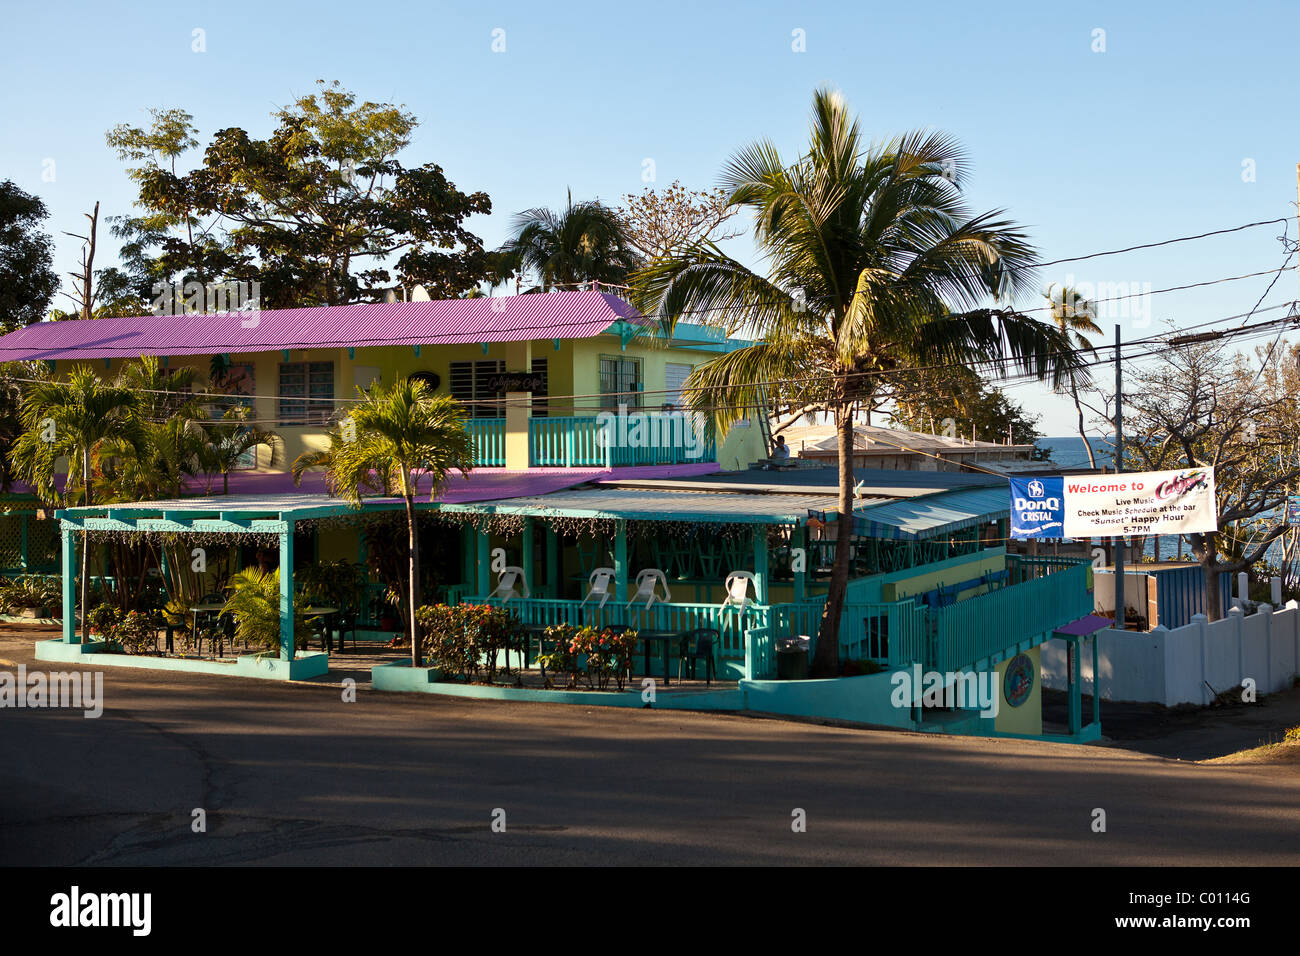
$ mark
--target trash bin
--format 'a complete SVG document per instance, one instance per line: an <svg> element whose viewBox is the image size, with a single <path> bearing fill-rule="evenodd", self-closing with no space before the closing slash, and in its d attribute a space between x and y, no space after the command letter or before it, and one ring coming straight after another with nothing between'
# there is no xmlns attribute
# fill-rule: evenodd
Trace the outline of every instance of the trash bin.
<svg viewBox="0 0 1300 956"><path fill-rule="evenodd" d="M805 637L783 640L777 650L777 679L782 680L797 680L808 679L808 653L809 639Z"/></svg>

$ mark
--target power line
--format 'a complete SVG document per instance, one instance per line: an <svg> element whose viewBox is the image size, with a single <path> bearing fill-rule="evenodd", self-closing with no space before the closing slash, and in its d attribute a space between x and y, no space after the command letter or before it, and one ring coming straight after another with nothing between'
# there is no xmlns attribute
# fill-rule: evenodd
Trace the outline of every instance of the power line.
<svg viewBox="0 0 1300 956"><path fill-rule="evenodd" d="M203 346L213 351L204 354L231 352L238 354L252 349L267 350L344 347L361 347L399 343L429 345L417 335L399 336L378 338L358 338L335 341L268 342L252 343L212 344ZM1008 267L1008 271L1021 271L1075 261L1080 261L1177 243L1196 240L1276 223L1289 223L1289 219L1279 218L1248 223L1237 226L1193 235L1181 236L1155 242L1018 267ZM1138 295L1178 291L1269 274L1272 270L1213 280L1144 293L1115 297L1096 301L1113 301ZM498 332L543 331L587 324L587 319L543 325L522 325L494 330ZM678 313L678 317L718 312L737 312L736 306L726 305L684 310ZM110 350L129 355L137 350L129 346L95 345L96 350ZM13 346L0 346L2 352L31 351L31 347ZM215 313L238 318L244 321L254 313L246 312ZM1051 306L1022 310L1006 310L1019 314L1047 311ZM522 294L518 296L479 297L503 301L531 294ZM858 290L853 295L868 294L869 290ZM351 303L348 305L373 305L382 303ZM437 344L476 344L470 342ZM197 315L215 315L212 313L193 313Z"/></svg>

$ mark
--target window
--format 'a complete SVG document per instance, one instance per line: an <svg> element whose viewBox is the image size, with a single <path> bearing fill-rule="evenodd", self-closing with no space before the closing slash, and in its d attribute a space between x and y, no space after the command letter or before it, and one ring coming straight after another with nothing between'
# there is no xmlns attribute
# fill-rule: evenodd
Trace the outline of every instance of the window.
<svg viewBox="0 0 1300 956"><path fill-rule="evenodd" d="M640 407L642 395L641 360L610 356L600 356L600 375L601 407L606 408L617 408L618 404Z"/></svg>
<svg viewBox="0 0 1300 956"><path fill-rule="evenodd" d="M687 378L694 367L688 364L672 363L665 363L665 392L663 398L663 404L679 409L683 408L682 392Z"/></svg>
<svg viewBox="0 0 1300 956"><path fill-rule="evenodd" d="M467 406L469 418L500 418L505 416L505 407L500 402L505 396L504 391L494 387L493 378L506 371L505 362L501 360L480 360L474 361L451 362L449 368L449 386L452 397ZM534 397L544 399L548 393L547 358L534 358L531 364L531 372L542 379L542 390L533 392ZM546 415L547 404L544 400L533 402L533 416Z"/></svg>
<svg viewBox="0 0 1300 956"><path fill-rule="evenodd" d="M283 363L279 365L278 418L284 424L312 424L328 422L334 411L334 366L332 362L301 362L297 363Z"/></svg>

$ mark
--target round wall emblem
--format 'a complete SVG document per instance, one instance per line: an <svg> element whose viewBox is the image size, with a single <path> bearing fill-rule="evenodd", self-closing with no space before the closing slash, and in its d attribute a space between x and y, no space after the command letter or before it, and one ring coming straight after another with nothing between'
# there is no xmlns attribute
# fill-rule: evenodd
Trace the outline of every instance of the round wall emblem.
<svg viewBox="0 0 1300 956"><path fill-rule="evenodd" d="M1020 654L1010 661L1005 671L1003 688L1005 701L1012 707L1019 707L1027 701L1033 689L1035 676L1033 662L1027 655Z"/></svg>

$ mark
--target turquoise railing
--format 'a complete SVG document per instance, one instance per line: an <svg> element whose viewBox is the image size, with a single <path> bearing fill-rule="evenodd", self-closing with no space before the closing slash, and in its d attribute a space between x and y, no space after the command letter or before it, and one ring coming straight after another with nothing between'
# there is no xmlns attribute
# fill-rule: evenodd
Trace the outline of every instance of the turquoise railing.
<svg viewBox="0 0 1300 956"><path fill-rule="evenodd" d="M910 598L895 602L846 602L841 613L840 660L873 660L892 668L921 663L928 669L955 671L975 664L1018 644L1092 612L1091 565L1074 559L1047 559L1037 563L1022 563L1009 578L1017 582L945 607L926 608ZM508 606L528 624L625 625L638 629L682 631L703 627L716 628L722 634L720 658L745 662L746 674L769 677L774 671L776 642L787 637L808 636L814 651L825 597L798 604L752 605L743 613L711 603L676 603L629 607L610 599L602 609L594 602L537 598L509 600ZM501 605L502 601L457 594L461 600Z"/></svg>
<svg viewBox="0 0 1300 956"><path fill-rule="evenodd" d="M534 417L529 419L530 463L535 466L576 467L610 467L612 449L603 438L596 417Z"/></svg>
<svg viewBox="0 0 1300 956"><path fill-rule="evenodd" d="M775 647L770 627L754 627L746 631L744 674L745 678L751 680L760 680L774 678L777 671L776 666Z"/></svg>
<svg viewBox="0 0 1300 956"><path fill-rule="evenodd" d="M1042 635L1093 611L1092 568L1089 562L1064 564L1052 561L1055 571L927 612L932 620L933 652L924 662L938 671L956 671L973 665L1022 641Z"/></svg>
<svg viewBox="0 0 1300 956"><path fill-rule="evenodd" d="M580 626L626 625L634 629L684 631L700 628L716 628L721 636L719 657L740 660L746 655L745 635L750 628L768 626L770 608L752 604L743 613L733 608L723 609L717 604L676 603L629 607L610 599L603 609L594 601L583 604L579 601L537 598L502 600L463 596L460 600L470 603L484 603L507 607L528 624L547 626L564 623Z"/></svg>
<svg viewBox="0 0 1300 956"><path fill-rule="evenodd" d="M590 416L553 416L529 418L529 462L533 467L601 467L706 462L716 459L715 444L679 414L652 412L629 413L623 420ZM480 418L467 421L478 464L482 466L503 466L505 462L505 418Z"/></svg>
<svg viewBox="0 0 1300 956"><path fill-rule="evenodd" d="M478 418L467 420L466 427L473 442L476 464L480 466L504 466L506 457L505 452L505 440L506 434L504 418Z"/></svg>
<svg viewBox="0 0 1300 956"><path fill-rule="evenodd" d="M841 660L872 660L893 666L924 660L927 630L926 610L909 599L893 603L848 601L842 607L839 634ZM772 619L776 633L782 635L805 635L810 637L810 650L814 649L823 611L824 597L801 605L790 604L774 606Z"/></svg>

